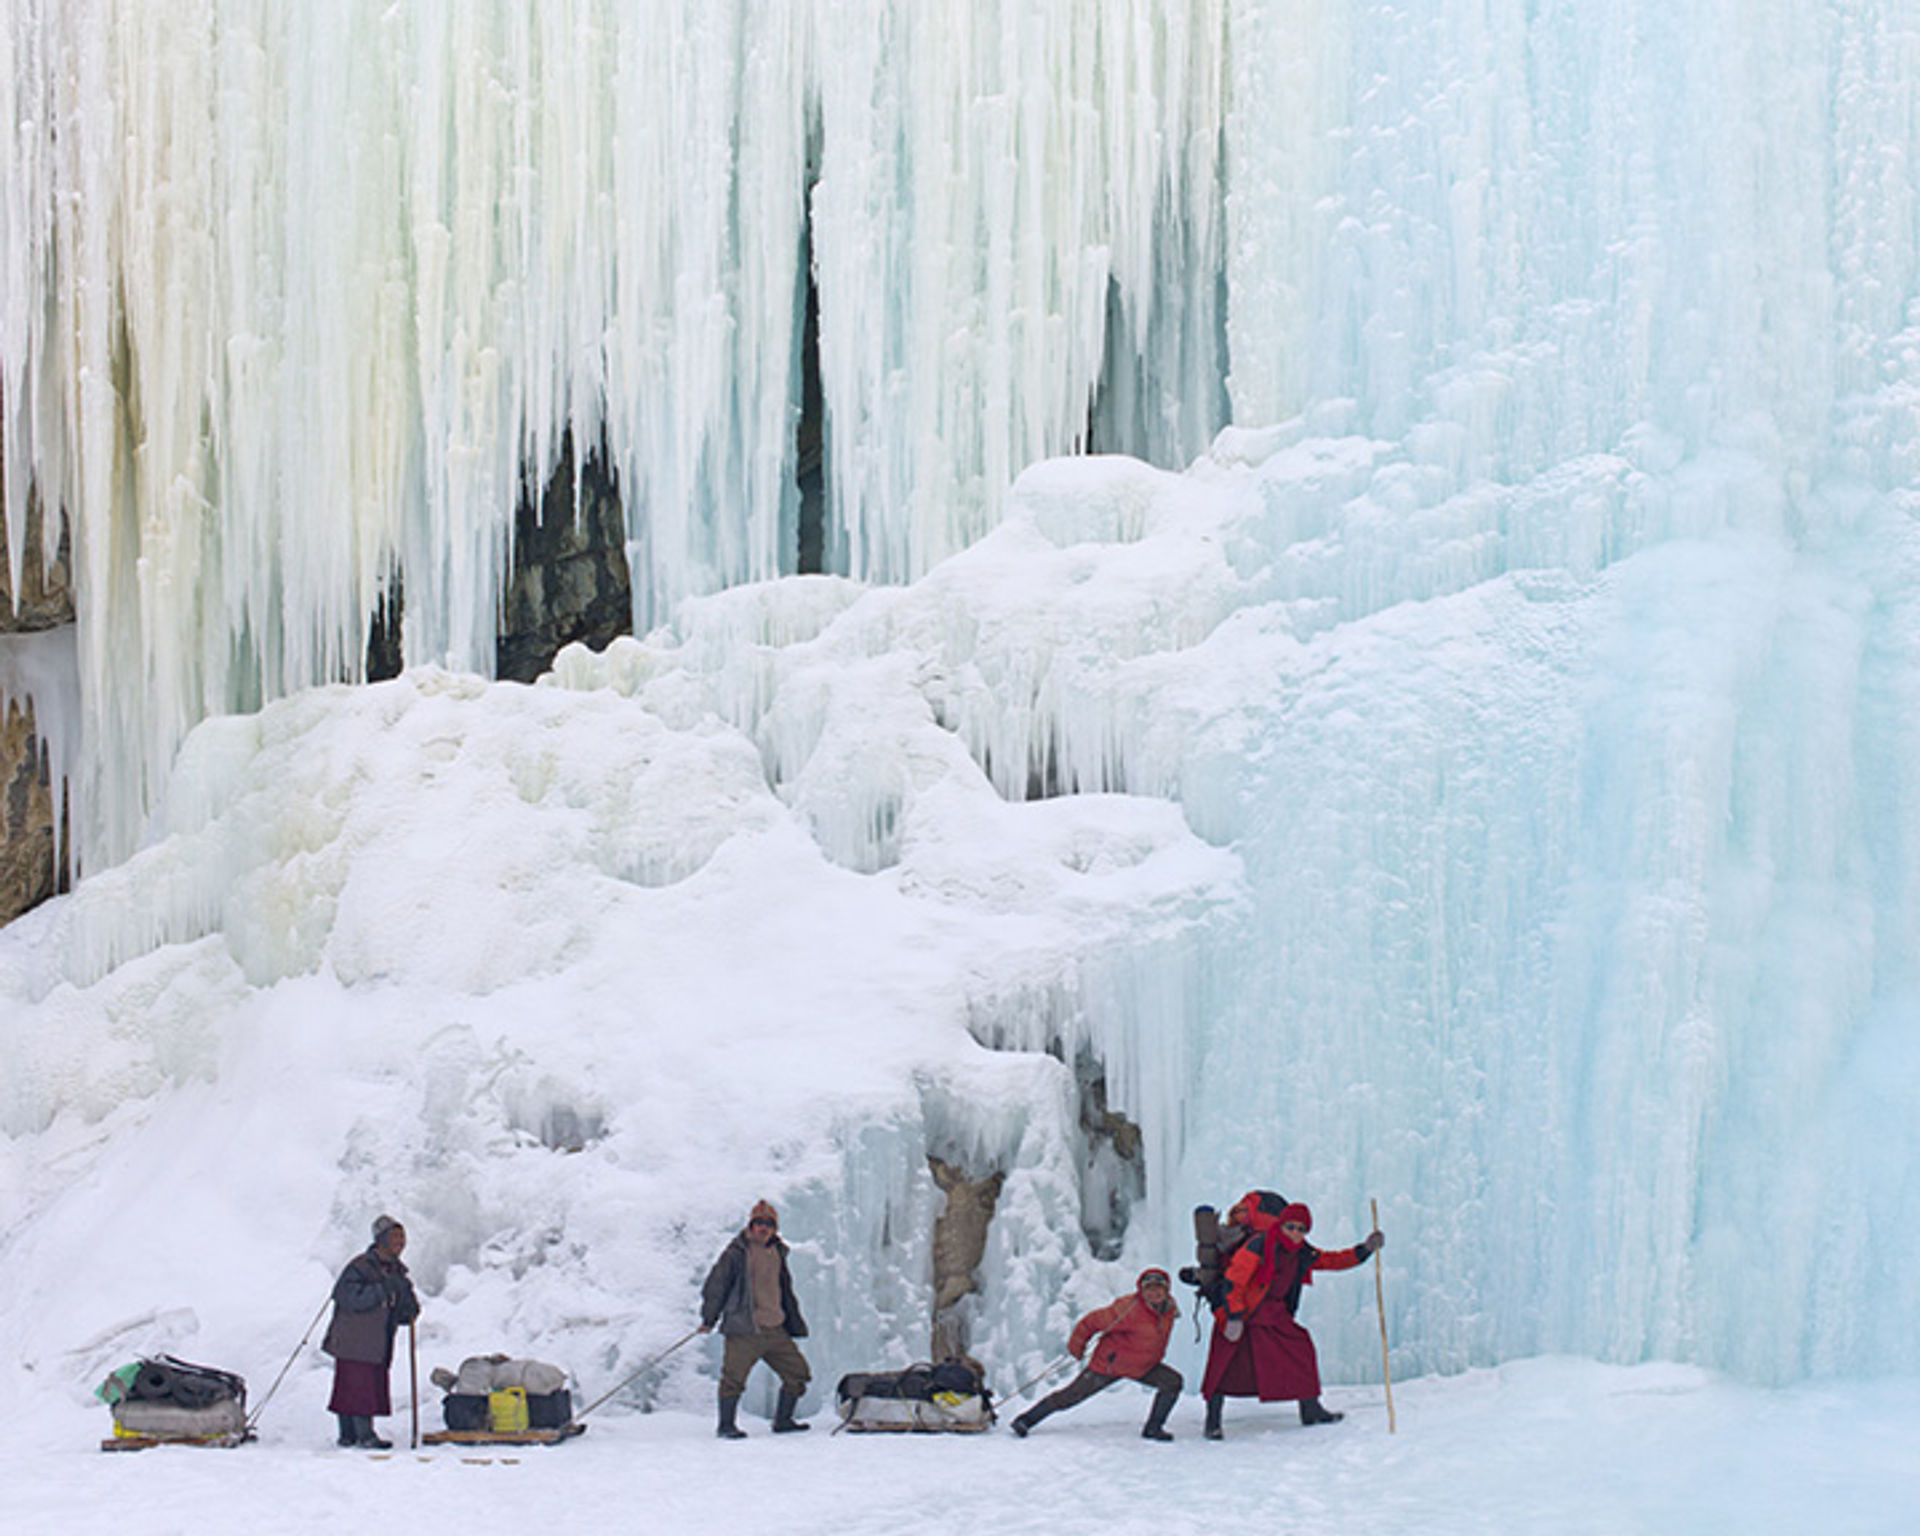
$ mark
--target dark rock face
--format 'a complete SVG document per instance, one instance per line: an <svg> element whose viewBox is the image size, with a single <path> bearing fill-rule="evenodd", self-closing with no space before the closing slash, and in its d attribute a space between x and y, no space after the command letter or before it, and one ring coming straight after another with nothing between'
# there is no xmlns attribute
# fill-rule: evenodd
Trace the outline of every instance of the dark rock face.
<svg viewBox="0 0 1920 1536"><path fill-rule="evenodd" d="M617 636L632 633L630 564L627 559L625 517L619 490L603 454L595 452L578 471L576 517L576 463L571 435L567 437L559 465L536 501L526 487L516 508L510 576L502 598L496 634L496 678L530 683L548 669L560 648L577 641L599 650ZM395 677L403 670L402 629L405 606L403 573L396 571L368 628L365 669L369 682Z"/></svg>
<svg viewBox="0 0 1920 1536"><path fill-rule="evenodd" d="M1081 1088L1080 1119L1082 1154L1083 1229L1095 1256L1107 1261L1120 1257L1131 1210L1145 1194L1143 1135L1139 1126L1124 1115L1109 1108L1104 1068L1090 1059L1083 1059L1078 1073Z"/></svg>
<svg viewBox="0 0 1920 1536"><path fill-rule="evenodd" d="M503 596L497 642L496 677L528 683L547 670L561 646L578 641L596 649L632 630L631 581L626 551L625 518L617 486L603 456L595 451L580 469L576 518L574 444L569 436L560 464L536 503L524 494L516 511L511 576Z"/></svg>

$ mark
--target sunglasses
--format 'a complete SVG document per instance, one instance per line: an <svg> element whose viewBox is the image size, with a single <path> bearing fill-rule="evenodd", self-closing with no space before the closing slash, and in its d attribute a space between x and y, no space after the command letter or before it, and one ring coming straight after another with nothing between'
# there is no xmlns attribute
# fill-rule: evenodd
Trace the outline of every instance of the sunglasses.
<svg viewBox="0 0 1920 1536"><path fill-rule="evenodd" d="M749 1222L750 1227L773 1229L776 1225L773 1221L763 1218L755 1218Z"/></svg>
<svg viewBox="0 0 1920 1536"><path fill-rule="evenodd" d="M1288 1232L1303 1233L1308 1230L1305 1225L1297 1222L1282 1223L1282 1230Z"/></svg>

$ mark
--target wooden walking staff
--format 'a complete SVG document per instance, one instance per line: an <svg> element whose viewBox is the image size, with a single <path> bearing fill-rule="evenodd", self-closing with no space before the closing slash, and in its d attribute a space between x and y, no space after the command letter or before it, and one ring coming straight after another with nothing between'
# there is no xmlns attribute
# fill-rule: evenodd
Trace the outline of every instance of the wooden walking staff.
<svg viewBox="0 0 1920 1536"><path fill-rule="evenodd" d="M420 1442L417 1341L414 1322L408 1322L411 1400L411 1447L417 1450Z"/></svg>
<svg viewBox="0 0 1920 1536"><path fill-rule="evenodd" d="M1384 1291L1379 1254L1377 1250L1374 1255L1377 1305L1381 1338L1384 1382L1390 1433L1397 1433L1397 1428L1391 1388L1391 1375L1384 1305ZM1370 1199L1373 1230L1379 1231L1377 1199Z"/></svg>

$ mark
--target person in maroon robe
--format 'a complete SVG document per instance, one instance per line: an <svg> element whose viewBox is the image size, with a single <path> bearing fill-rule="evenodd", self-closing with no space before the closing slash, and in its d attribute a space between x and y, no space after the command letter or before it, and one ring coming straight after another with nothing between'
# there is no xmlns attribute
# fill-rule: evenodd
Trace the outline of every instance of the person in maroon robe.
<svg viewBox="0 0 1920 1536"><path fill-rule="evenodd" d="M373 1222L373 1241L367 1250L350 1261L337 1280L333 1292L334 1313L321 1348L335 1359L334 1381L328 1409L339 1419L338 1443L343 1446L388 1449L392 1444L375 1433L373 1418L391 1414L389 1375L398 1328L416 1320L420 1305L401 1256L406 1244L405 1227L384 1214Z"/></svg>
<svg viewBox="0 0 1920 1536"><path fill-rule="evenodd" d="M1277 1197L1256 1192L1244 1200L1244 1222L1251 1234L1228 1262L1226 1304L1217 1310L1201 1392L1206 1402L1205 1436L1221 1440L1224 1399L1230 1396L1256 1397L1263 1402L1297 1400L1303 1425L1338 1422L1343 1416L1320 1403L1321 1386L1314 1343L1295 1317L1301 1292L1318 1270L1346 1270L1360 1265L1385 1243L1378 1229L1353 1248L1322 1252L1305 1241L1313 1220L1305 1204L1280 1204Z"/></svg>

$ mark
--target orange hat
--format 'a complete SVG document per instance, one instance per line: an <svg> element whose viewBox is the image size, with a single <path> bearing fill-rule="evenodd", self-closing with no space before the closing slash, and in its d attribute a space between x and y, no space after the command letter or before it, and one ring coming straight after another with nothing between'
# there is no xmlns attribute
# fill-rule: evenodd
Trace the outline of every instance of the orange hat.
<svg viewBox="0 0 1920 1536"><path fill-rule="evenodd" d="M756 1202L752 1208L749 1219L749 1226L756 1220L764 1220L778 1230L778 1219L775 1207L769 1202L763 1199Z"/></svg>

